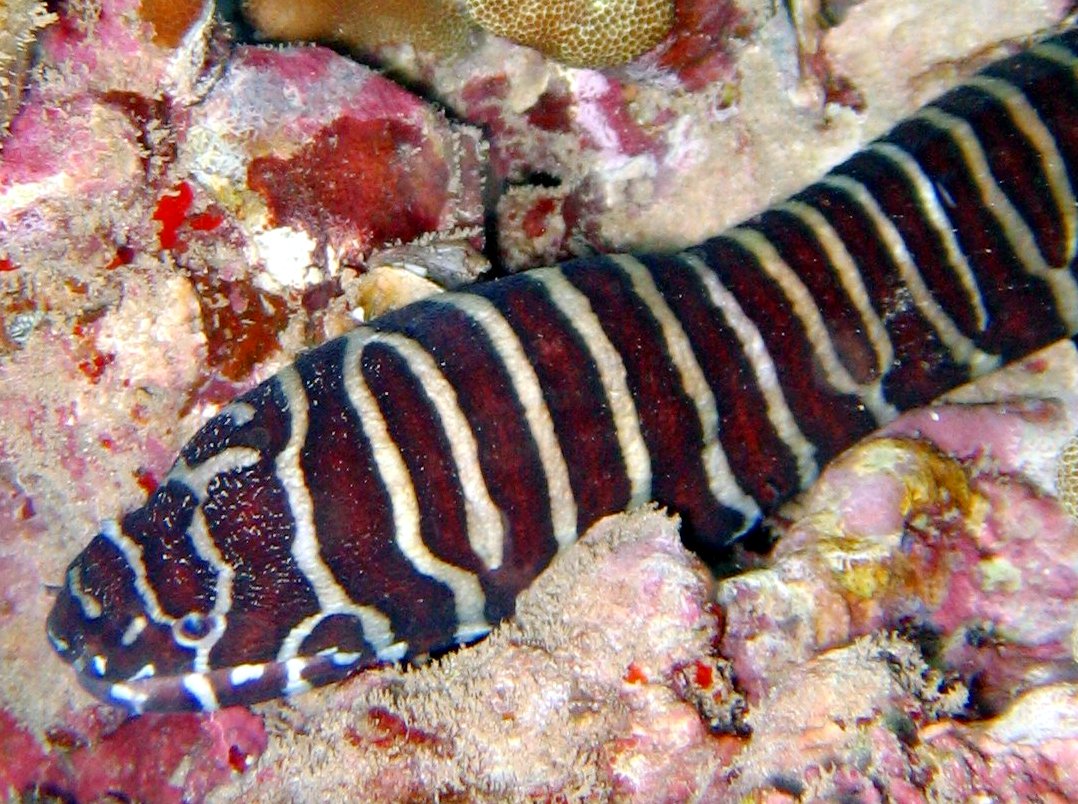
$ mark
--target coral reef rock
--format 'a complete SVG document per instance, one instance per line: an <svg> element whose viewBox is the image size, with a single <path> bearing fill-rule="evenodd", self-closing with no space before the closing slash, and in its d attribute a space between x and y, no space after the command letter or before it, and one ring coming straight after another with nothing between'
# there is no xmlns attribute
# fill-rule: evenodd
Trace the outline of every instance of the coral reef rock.
<svg viewBox="0 0 1078 804"><path fill-rule="evenodd" d="M223 404L308 346L345 331L359 319L481 274L486 232L496 229L505 266L519 269L592 251L680 246L714 233L811 180L932 95L1066 17L1074 3L1033 0L864 0L858 3L683 0L668 36L629 66L604 72L569 67L496 37L462 37L450 57L400 49L385 58L449 108L454 120L384 77L324 48L235 46L208 0L72 0L53 4L5 2L0 67L10 128L0 153L0 797L34 799L279 800L283 798L697 800L1075 800L1078 757L1078 525L1056 499L1074 473L1068 443L1078 432L1078 356L1063 344L902 420L840 459L775 525L781 537L770 556L745 556L746 572L717 581L677 542L677 521L651 510L602 522L522 599L519 617L485 642L406 673L390 667L287 701L205 715L126 717L84 693L44 639L44 621L65 568L103 517L134 506L163 477L178 446Z"/></svg>
<svg viewBox="0 0 1078 804"><path fill-rule="evenodd" d="M8 123L18 108L26 74L30 64L32 48L36 40L36 32L56 19L48 12L45 3L40 0L3 0L0 4L0 134L6 131Z"/></svg>

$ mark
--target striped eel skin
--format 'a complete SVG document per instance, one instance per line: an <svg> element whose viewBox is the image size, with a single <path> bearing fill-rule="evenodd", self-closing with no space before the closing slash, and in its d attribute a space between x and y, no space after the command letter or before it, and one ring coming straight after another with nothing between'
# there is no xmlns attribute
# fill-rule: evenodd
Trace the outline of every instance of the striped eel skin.
<svg viewBox="0 0 1078 804"><path fill-rule="evenodd" d="M1078 32L1074 29L990 67L921 110L808 188L741 225L680 254L592 257L421 300L315 349L223 409L183 449L166 479L142 508L106 524L69 568L47 625L49 640L93 694L129 710L207 710L302 692L379 663L414 660L480 638L514 610L516 596L591 524L605 515L657 501L680 513L687 542L701 549L723 546L812 482L828 459L904 411L1044 345L1078 333L1076 174L1078 170Z"/></svg>

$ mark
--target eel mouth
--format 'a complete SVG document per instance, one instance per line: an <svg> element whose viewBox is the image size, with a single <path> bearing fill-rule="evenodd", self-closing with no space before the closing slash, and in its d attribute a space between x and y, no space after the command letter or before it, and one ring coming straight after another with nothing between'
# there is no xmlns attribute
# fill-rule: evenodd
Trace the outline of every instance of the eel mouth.
<svg viewBox="0 0 1078 804"><path fill-rule="evenodd" d="M211 711L237 703L249 703L279 694L277 690L265 690L264 685L256 685L253 689L245 690L230 683L231 669L221 669L203 673L190 673L166 676L146 676L124 680L105 679L85 671L78 672L78 680L82 687L99 700L121 708L134 715L140 715L149 712L190 712ZM218 694L219 688L228 694L223 702ZM237 694L247 691L247 695ZM240 700L249 697L250 701Z"/></svg>
<svg viewBox="0 0 1078 804"><path fill-rule="evenodd" d="M372 662L363 654L342 652L334 650L307 657L297 657L286 660L219 668L205 672L189 672L181 674L156 676L150 664L136 676L125 680L105 679L84 668L77 673L82 687L99 699L136 715L148 712L206 712L232 706L244 706L283 696L289 696L344 679L358 671L385 662Z"/></svg>
<svg viewBox="0 0 1078 804"><path fill-rule="evenodd" d="M147 692L139 692L136 688L140 682L122 682L108 681L85 672L78 672L78 681L83 688L98 699L125 709L132 714L142 714L144 710L144 705L149 696ZM126 696L121 688L119 696L113 691L118 687L126 688Z"/></svg>

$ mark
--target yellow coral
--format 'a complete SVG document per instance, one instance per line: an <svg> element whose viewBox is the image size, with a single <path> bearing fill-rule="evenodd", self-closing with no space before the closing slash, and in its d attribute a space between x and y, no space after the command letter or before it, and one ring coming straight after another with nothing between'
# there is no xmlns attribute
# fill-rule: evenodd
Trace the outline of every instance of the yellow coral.
<svg viewBox="0 0 1078 804"><path fill-rule="evenodd" d="M950 572L945 563L926 573L926 565L908 566L895 543L904 527L929 527L932 522L947 522L957 515L970 530L978 530L986 515L986 502L970 485L966 471L957 460L940 452L928 442L901 437L881 437L866 442L852 449L836 462L832 471L842 470L865 478L876 476L891 477L900 484L897 501L901 515L900 531L888 536L872 532L865 534L850 531L846 522L847 513L842 506L830 503L812 514L813 524L825 538L817 549L831 566L838 584L857 598L870 601L889 589L901 586L916 588L919 596L928 601L939 601Z"/></svg>
<svg viewBox="0 0 1078 804"><path fill-rule="evenodd" d="M605 67L627 62L657 45L670 29L675 15L672 0L465 0L472 17L486 30L536 49L557 60L574 66Z"/></svg>
<svg viewBox="0 0 1078 804"><path fill-rule="evenodd" d="M669 30L674 20L673 0L459 0L309 0L300 4L291 0L246 0L245 12L256 29L265 36L278 39L330 39L360 50L404 42L443 54L461 49L472 21L488 31L536 49L557 60L574 66L605 67L627 62L658 44Z"/></svg>

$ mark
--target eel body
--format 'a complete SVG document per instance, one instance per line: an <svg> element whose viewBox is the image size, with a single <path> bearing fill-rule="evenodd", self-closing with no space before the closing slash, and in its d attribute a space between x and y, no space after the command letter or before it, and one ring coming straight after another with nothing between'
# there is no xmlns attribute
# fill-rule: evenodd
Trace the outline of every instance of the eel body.
<svg viewBox="0 0 1078 804"><path fill-rule="evenodd" d="M690 547L722 547L810 483L835 454L911 407L1078 330L1076 263L1078 160L1078 32L1072 30L990 67L913 115L802 192L723 234L680 253L586 258L419 301L315 349L223 409L183 449L168 476L143 507L106 524L69 568L46 628L51 642L95 695L133 711L210 709L301 692L379 663L411 660L476 640L513 612L516 596L579 534L603 516L655 500L680 514Z"/></svg>

